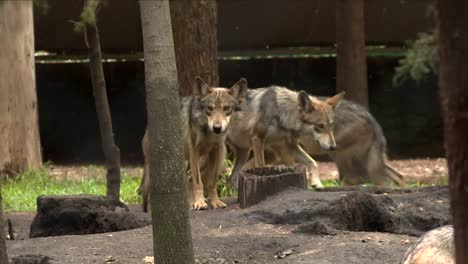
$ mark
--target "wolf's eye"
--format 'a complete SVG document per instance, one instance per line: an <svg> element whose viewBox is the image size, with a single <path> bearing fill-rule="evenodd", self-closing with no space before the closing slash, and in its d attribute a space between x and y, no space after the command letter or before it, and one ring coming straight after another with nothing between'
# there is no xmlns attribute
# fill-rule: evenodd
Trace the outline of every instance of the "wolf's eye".
<svg viewBox="0 0 468 264"><path fill-rule="evenodd" d="M229 106L225 106L223 109L223 111L226 111L224 112L230 111L231 108Z"/></svg>
<svg viewBox="0 0 468 264"><path fill-rule="evenodd" d="M316 124L316 128L317 128L321 130L325 128L325 125L323 124Z"/></svg>
<svg viewBox="0 0 468 264"><path fill-rule="evenodd" d="M214 110L214 107L210 106L207 106L207 110L211 112L212 111Z"/></svg>

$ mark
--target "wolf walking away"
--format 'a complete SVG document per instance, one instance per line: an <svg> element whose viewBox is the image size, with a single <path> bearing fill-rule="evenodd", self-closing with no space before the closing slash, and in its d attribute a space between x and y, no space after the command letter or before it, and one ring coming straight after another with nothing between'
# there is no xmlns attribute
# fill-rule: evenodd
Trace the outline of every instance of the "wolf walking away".
<svg viewBox="0 0 468 264"><path fill-rule="evenodd" d="M247 91L247 81L243 78L230 88L215 87L211 87L204 82L201 78L197 77L195 81L193 96L181 98L181 125L183 130L185 151L186 171L190 173L187 189L189 203L192 209L199 210L208 208L204 194L204 183L213 208L226 207L226 205L219 199L217 189L217 181L220 175L224 170L224 160L226 156L226 150L225 143L227 132L230 128L230 122L239 112L239 107L246 95ZM147 212L147 207L149 195L149 142L147 132L142 141L142 146L145 163L141 184L139 189L143 197L143 210Z"/></svg>
<svg viewBox="0 0 468 264"><path fill-rule="evenodd" d="M455 248L453 234L453 226L449 225L434 229L426 233L408 249L403 258L401 264L455 264Z"/></svg>
<svg viewBox="0 0 468 264"><path fill-rule="evenodd" d="M336 144L332 128L334 121L334 107L342 100L344 92L323 100L316 97L310 96L304 91L296 92L283 87L272 86L267 88L252 89L248 91L245 101L241 106L242 112L231 121L231 128L228 132L227 143L236 155L236 161L231 175L228 180L230 185L237 188L240 171L248 161L250 153L252 150L255 167L261 167L266 165L265 154L265 149L275 149L280 145L291 159L306 166L308 184L319 188L323 186L318 177L318 168L316 163L300 145L300 138L306 136L313 138L322 149L330 151L336 149Z"/></svg>
<svg viewBox="0 0 468 264"><path fill-rule="evenodd" d="M371 182L377 185L388 185L392 181L400 186L404 186L403 175L391 166L388 162L386 152L386 140L381 127L372 115L363 107L350 101L343 99L336 100L337 95L334 97L336 104L332 111L322 113L320 107L312 108L316 115L323 116L330 121L330 126L323 122L315 122L312 133L301 126L301 132L293 134L300 147L300 151L304 151L308 156L328 154L338 167L340 177L346 184L353 185ZM264 157L266 164L281 164L292 165L296 163L304 163L304 156L296 155L290 143L283 140L272 140L265 146ZM249 158L249 153L244 150L239 151L238 146L233 148L237 152L236 163L229 181L231 186L237 187L238 172L250 168L257 166L254 158ZM318 177L318 166L311 157L309 163L311 167L312 175L309 179L316 188L322 186ZM275 96L270 96L269 103L276 106L283 117L291 118L276 101ZM259 100L260 96L250 96L250 93L256 94L253 89L247 96L246 103L260 105L252 100ZM238 134L229 134L227 142L236 141L235 138L242 136ZM234 125L230 133L237 131L237 125ZM319 97L318 100L327 101L325 97ZM335 145L327 145L326 142L335 142ZM245 119L247 110L241 116ZM297 108L297 112L305 108ZM333 130L328 133L329 126Z"/></svg>
<svg viewBox="0 0 468 264"><path fill-rule="evenodd" d="M386 153L387 143L381 127L373 116L363 107L357 104L347 100L342 100L335 109L333 130L337 148L333 151L324 151L316 141L308 135L304 135L300 140L301 145L307 153L311 155L328 154L336 164L338 168L340 178L345 184L352 185L367 183L372 183L380 186L389 185L391 180L399 186L404 186L404 176L389 164ZM295 161L288 160L287 153L281 146L276 146L274 150L270 150L269 156L272 162L294 163Z"/></svg>

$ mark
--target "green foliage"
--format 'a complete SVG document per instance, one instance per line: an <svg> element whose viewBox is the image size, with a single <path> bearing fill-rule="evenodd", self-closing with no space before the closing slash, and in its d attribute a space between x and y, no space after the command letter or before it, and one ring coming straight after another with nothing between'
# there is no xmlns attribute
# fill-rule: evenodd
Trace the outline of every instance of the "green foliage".
<svg viewBox="0 0 468 264"><path fill-rule="evenodd" d="M106 191L106 181L102 178L98 178L97 170L90 169L89 174L79 180L58 180L49 175L47 168L35 170L28 170L14 179L8 179L2 185L2 194L5 211L31 211L36 210L36 198L40 195L59 195L82 194L86 194L105 195ZM121 200L126 203L141 203L141 197L134 191L138 188L140 181L139 177L128 175L124 170L122 174L121 191Z"/></svg>
<svg viewBox="0 0 468 264"><path fill-rule="evenodd" d="M227 179L229 176L233 166L232 160L226 159L225 162L225 166L227 169L226 173L223 176L219 181L218 184L219 195L222 197L228 197L237 196L237 191L229 187L227 183Z"/></svg>
<svg viewBox="0 0 468 264"><path fill-rule="evenodd" d="M83 7L83 9L80 15L80 21L75 23L74 26L74 31L77 32L83 32L86 25L95 22L96 18L96 9L99 3L99 1L97 0L95 1L86 1Z"/></svg>
<svg viewBox="0 0 468 264"><path fill-rule="evenodd" d="M405 57L399 60L399 66L395 68L395 73L393 79L394 85L400 85L410 79L421 81L431 74L436 74L438 61L437 58L436 39L434 33L430 34L426 33L419 33L417 40L408 43L409 49L406 54Z"/></svg>
<svg viewBox="0 0 468 264"><path fill-rule="evenodd" d="M99 9L102 5L106 5L106 2L102 0L89 0L85 1L85 6L84 4L83 9L80 15L80 21L74 23L74 31L77 32L83 32L86 25L87 24L94 23L96 20L96 15L99 11Z"/></svg>

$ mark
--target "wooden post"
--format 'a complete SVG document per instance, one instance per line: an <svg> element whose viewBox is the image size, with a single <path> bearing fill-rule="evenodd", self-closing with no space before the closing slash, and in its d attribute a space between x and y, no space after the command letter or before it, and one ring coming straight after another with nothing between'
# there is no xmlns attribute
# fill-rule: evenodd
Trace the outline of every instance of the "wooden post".
<svg viewBox="0 0 468 264"><path fill-rule="evenodd" d="M367 108L368 108L368 89L365 44L364 9L364 0L336 0L336 66L336 88L337 92L346 91L346 98L358 103Z"/></svg>
<svg viewBox="0 0 468 264"><path fill-rule="evenodd" d="M35 62L33 14L33 0L22 1L12 0L2 0L0 4L0 142L0 173L13 174L19 173L30 167L39 167L42 163L38 118L38 107L36 91Z"/></svg>
<svg viewBox="0 0 468 264"><path fill-rule="evenodd" d="M170 9L177 66L178 70L179 90L180 96L192 96L193 84L195 77L199 76L210 85L217 86L219 81L218 73L217 52L217 0L170 0Z"/></svg>
<svg viewBox="0 0 468 264"><path fill-rule="evenodd" d="M468 211L465 207L468 203L468 163L466 159L468 155L468 139L466 135L468 130L468 2L464 0L439 0L437 4L438 12L437 28L438 34L439 70L439 83L444 122L445 142L446 155L448 164L451 207L454 228L455 242L456 264L468 263Z"/></svg>

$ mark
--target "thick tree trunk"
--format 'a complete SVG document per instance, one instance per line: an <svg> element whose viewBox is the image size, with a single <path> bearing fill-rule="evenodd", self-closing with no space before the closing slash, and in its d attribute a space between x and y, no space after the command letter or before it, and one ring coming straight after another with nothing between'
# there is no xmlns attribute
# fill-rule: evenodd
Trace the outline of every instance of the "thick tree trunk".
<svg viewBox="0 0 468 264"><path fill-rule="evenodd" d="M178 72L179 88L179 92L181 96L191 96L195 77L199 76L209 84L213 86L217 86L219 81L218 73L217 54L217 0L171 0L170 5L173 34Z"/></svg>
<svg viewBox="0 0 468 264"><path fill-rule="evenodd" d="M456 254L456 263L468 263L468 212L466 208L468 201L468 163L466 159L468 155L468 139L466 135L468 130L468 2L464 0L438 0L438 43L440 63L439 68L439 83L441 95L441 103L444 119L445 146L449 172L449 180L452 214L455 234Z"/></svg>
<svg viewBox="0 0 468 264"><path fill-rule="evenodd" d="M337 92L346 91L346 98L356 102L368 108L368 94L367 73L365 43L364 12L364 0L336 0L336 43L337 47L336 68L336 86Z"/></svg>
<svg viewBox="0 0 468 264"><path fill-rule="evenodd" d="M194 257L189 220L187 198L187 188L184 161L184 150L182 134L180 123L180 108L178 92L177 70L176 66L172 34L171 21L169 7L169 0L162 0L154 1L140 0L145 64L145 82L147 95L148 123L150 150L150 184L151 204L153 224L154 254L157 263L194 263Z"/></svg>
<svg viewBox="0 0 468 264"><path fill-rule="evenodd" d="M38 120L38 116L35 73L33 14L32 1L22 1L9 0L0 2L0 141L0 173L16 174L30 167L39 167L42 162Z"/></svg>
<svg viewBox="0 0 468 264"><path fill-rule="evenodd" d="M96 108L99 124L103 150L106 162L107 170L107 196L111 196L119 201L121 176L120 173L120 149L115 145L113 133L112 122L107 96L106 86L103 69L99 34L97 26L96 17L90 21L87 21L85 31L85 37L87 41L90 63L90 68L95 100ZM96 3L96 0L87 0L84 5L92 5ZM95 8L93 8L93 12L95 12Z"/></svg>
<svg viewBox="0 0 468 264"><path fill-rule="evenodd" d="M6 249L5 238L5 232L3 228L4 226L3 213L3 209L2 205L3 203L1 194L1 190L0 191L0 264L7 264L8 262L8 258Z"/></svg>

